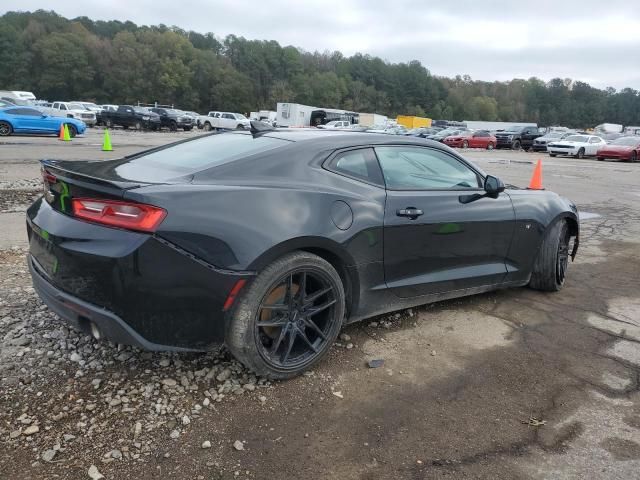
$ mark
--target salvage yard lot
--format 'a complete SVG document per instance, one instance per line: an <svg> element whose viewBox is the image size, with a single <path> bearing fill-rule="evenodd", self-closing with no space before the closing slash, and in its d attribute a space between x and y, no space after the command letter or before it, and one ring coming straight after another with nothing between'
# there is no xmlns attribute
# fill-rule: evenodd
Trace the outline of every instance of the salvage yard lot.
<svg viewBox="0 0 640 480"><path fill-rule="evenodd" d="M526 186L536 160L543 157L545 187L572 199L583 213L580 251L570 267L567 284L559 294L546 294L524 288L501 291L404 311L349 326L327 359L312 373L287 382L271 383L255 377L222 351L205 355L154 354L103 344L68 329L43 306L31 288L25 258L24 210L40 189L38 158L92 159L112 158L199 134L195 132L158 133L112 131L113 152L100 152L101 131L93 129L69 144L50 138L14 137L0 144L0 448L0 479L90 478L87 473L93 464L107 479L161 479L174 477L212 479L239 478L387 479L472 478L583 478L636 479L640 466L640 205L640 164L556 158L525 152L467 150L462 154L507 183ZM366 365L370 359L384 359L384 366L370 370Z"/></svg>

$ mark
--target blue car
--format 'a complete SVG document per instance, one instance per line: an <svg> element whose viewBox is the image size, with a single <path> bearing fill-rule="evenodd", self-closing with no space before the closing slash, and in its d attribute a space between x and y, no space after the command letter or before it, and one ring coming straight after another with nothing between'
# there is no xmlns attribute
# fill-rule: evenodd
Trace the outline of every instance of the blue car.
<svg viewBox="0 0 640 480"><path fill-rule="evenodd" d="M0 108L0 136L7 136L14 133L19 134L59 134L61 124L67 124L70 136L73 137L78 134L82 134L86 129L86 123L72 118L51 116L44 113L32 107L20 106Z"/></svg>

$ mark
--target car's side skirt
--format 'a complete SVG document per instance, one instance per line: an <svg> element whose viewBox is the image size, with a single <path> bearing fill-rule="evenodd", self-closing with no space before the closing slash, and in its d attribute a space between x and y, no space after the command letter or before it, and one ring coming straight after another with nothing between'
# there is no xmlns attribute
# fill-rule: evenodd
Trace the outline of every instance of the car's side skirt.
<svg viewBox="0 0 640 480"><path fill-rule="evenodd" d="M346 319L346 323L352 323L360 321L364 319L404 309L451 299L474 295L500 289L525 286L529 283L529 277L525 280L521 280L480 286L415 297L403 298L398 297L388 290L381 292L375 292L379 296L379 300L376 304L377 308L369 309L364 309L360 308L355 314Z"/></svg>

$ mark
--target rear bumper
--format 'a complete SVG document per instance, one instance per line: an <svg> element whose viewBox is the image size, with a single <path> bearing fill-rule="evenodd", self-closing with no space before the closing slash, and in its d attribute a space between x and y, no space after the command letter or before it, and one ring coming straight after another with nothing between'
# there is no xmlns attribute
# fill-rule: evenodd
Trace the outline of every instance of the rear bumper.
<svg viewBox="0 0 640 480"><path fill-rule="evenodd" d="M45 302L62 317L84 330L88 330L92 321L104 332L103 336L119 343L136 345L151 350L179 350L206 351L224 342L227 317L224 307L228 294L239 279L252 277L254 273L218 269L170 242L159 237L87 223L52 209L48 203L39 198L27 211L27 230L30 247L30 264L35 287Z"/></svg>
<svg viewBox="0 0 640 480"><path fill-rule="evenodd" d="M135 346L149 351L199 351L201 350L153 343L146 339L123 320L112 312L84 301L67 293L53 286L48 279L43 267L35 259L32 255L28 255L28 264L34 288L44 303L56 314L79 330L91 335L91 324L93 323L100 333L100 339L110 340L116 343Z"/></svg>

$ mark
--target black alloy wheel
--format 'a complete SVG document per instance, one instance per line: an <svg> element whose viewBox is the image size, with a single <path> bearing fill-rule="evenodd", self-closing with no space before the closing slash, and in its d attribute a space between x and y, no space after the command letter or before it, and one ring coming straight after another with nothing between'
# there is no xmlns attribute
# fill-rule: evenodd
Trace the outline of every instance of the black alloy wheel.
<svg viewBox="0 0 640 480"><path fill-rule="evenodd" d="M288 379L300 374L322 360L328 353L342 326L345 312L345 289L342 279L334 267L326 260L309 252L296 251L285 255L265 267L244 289L231 311L225 338L225 342L232 354L241 362L258 375L274 379Z"/></svg>
<svg viewBox="0 0 640 480"><path fill-rule="evenodd" d="M325 345L330 337L335 315L336 295L330 278L323 271L304 269L288 273L285 277L276 281L259 306L255 322L255 335L259 353L268 364L276 369L289 370L296 370L313 361L318 354L325 349Z"/></svg>

